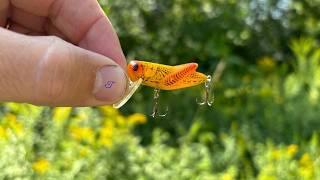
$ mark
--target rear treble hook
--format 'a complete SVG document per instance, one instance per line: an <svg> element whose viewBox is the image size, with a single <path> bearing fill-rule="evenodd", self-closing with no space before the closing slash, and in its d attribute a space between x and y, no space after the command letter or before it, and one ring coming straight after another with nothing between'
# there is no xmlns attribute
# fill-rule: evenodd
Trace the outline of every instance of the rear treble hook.
<svg viewBox="0 0 320 180"><path fill-rule="evenodd" d="M158 89L154 89L154 93L153 100L154 100L153 105L153 111L151 115L150 116L154 118L157 117L165 117L167 115L168 111L168 107L166 107L166 109L165 113L160 113L159 110L159 96L160 90Z"/></svg>
<svg viewBox="0 0 320 180"><path fill-rule="evenodd" d="M212 79L210 75L207 75L207 79L205 83L205 90L203 100L200 102L199 103L197 98L196 101L199 105L203 105L208 104L206 105L211 106L213 104L214 98L214 97L213 93L211 98L212 82L211 84Z"/></svg>

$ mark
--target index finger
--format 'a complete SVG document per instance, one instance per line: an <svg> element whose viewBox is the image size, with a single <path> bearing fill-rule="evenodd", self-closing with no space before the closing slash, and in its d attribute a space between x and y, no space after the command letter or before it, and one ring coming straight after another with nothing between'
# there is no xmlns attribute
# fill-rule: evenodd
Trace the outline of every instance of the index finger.
<svg viewBox="0 0 320 180"><path fill-rule="evenodd" d="M16 0L11 0L12 5L30 13L40 16L48 17L51 22L50 25L53 26L66 36L73 44L76 44L83 48L93 51L106 56L112 59L124 68L126 65L126 61L120 45L119 40L108 18L107 18L96 0L30 0L26 1Z"/></svg>
<svg viewBox="0 0 320 180"><path fill-rule="evenodd" d="M8 13L9 5L9 1L7 0L2 0L2 2L0 4L0 27L4 27L6 25Z"/></svg>

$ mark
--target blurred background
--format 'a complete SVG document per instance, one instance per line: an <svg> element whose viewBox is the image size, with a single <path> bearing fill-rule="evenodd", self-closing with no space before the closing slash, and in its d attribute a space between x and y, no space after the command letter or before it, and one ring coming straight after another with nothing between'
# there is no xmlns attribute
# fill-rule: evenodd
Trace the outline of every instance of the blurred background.
<svg viewBox="0 0 320 180"><path fill-rule="evenodd" d="M0 179L197 179L201 180L222 179L226 180L239 179L320 179L320 144L319 140L320 118L320 47L319 43L320 31L320 1L315 0L150 0L101 0L99 2L115 27L128 60L139 59L171 65L193 62L199 63L199 71L208 74L214 74L214 89L215 100L212 107L197 105L196 98L200 98L203 92L203 86L173 91L160 91L160 108L170 107L168 115L162 118L151 118L153 89L148 87L141 87L129 102L119 110L107 106L87 108L58 108L38 107L26 104L2 103L0 107Z"/></svg>

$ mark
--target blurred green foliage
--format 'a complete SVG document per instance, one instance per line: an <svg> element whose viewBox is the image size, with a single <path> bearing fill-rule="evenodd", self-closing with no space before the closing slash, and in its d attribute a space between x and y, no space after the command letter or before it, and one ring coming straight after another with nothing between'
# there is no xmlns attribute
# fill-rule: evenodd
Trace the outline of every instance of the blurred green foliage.
<svg viewBox="0 0 320 180"><path fill-rule="evenodd" d="M202 86L174 91L161 91L161 107L169 106L169 114L163 118L150 118L153 90L143 86L119 112L107 106L91 108L50 108L10 103L2 104L0 108L0 179L202 179L320 179L320 146L319 142L320 114L320 46L317 40L320 34L320 15L318 9L320 1L310 0L203 0L199 1L187 0L130 0L114 0L106 1L100 0L101 5L115 27L128 60L134 59L145 60L173 65L194 61L199 63L199 71L215 76L214 92L215 98L213 107L199 107L194 100L200 97L203 90ZM224 62L225 68L219 73L214 74L219 62Z"/></svg>
<svg viewBox="0 0 320 180"><path fill-rule="evenodd" d="M132 129L141 124L149 123L145 115L137 113L128 116L124 116L116 110L109 106L94 108L56 108L52 109L23 104L7 103L2 105L2 109L0 129L0 179L7 179L209 179L251 179L255 178L262 179L319 179L320 165L318 160L320 144L318 135L314 133L311 139L298 144L279 144L272 141L258 142L248 137L246 133L241 131L237 123L233 123L226 133L202 132L198 137L197 143L193 139L199 130L197 123L194 123L189 133L180 138L177 146L168 145L171 137L169 133L157 128L152 131L151 143L146 146L140 144L141 137L132 134Z"/></svg>

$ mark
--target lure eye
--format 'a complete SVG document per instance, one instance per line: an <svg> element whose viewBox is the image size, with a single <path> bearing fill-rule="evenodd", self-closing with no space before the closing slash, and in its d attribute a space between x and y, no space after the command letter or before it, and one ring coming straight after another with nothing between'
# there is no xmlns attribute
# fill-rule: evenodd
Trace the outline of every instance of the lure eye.
<svg viewBox="0 0 320 180"><path fill-rule="evenodd" d="M132 70L135 71L139 70L138 69L138 64L136 63L135 62L132 66Z"/></svg>

